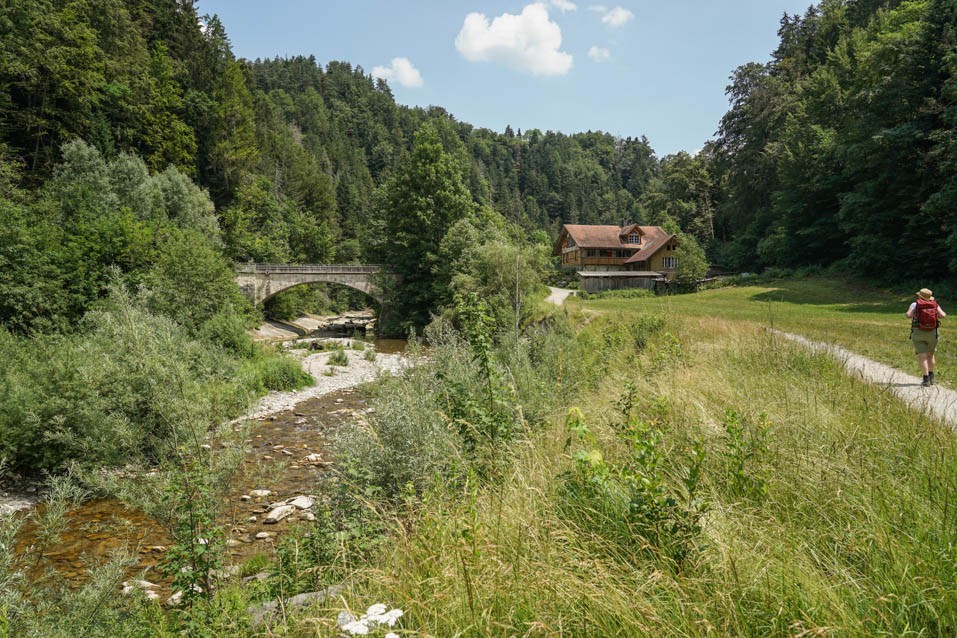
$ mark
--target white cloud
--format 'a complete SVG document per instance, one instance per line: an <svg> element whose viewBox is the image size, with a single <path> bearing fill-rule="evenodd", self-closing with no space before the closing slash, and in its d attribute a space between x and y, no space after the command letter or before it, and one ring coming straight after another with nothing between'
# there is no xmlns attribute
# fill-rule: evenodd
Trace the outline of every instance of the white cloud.
<svg viewBox="0 0 957 638"><path fill-rule="evenodd" d="M596 46L592 46L587 53L589 57L596 62L603 62L609 59L610 55L610 50Z"/></svg>
<svg viewBox="0 0 957 638"><path fill-rule="evenodd" d="M588 9L591 11L604 14L608 12L608 8L604 5L597 4L593 5L589 5Z"/></svg>
<svg viewBox="0 0 957 638"><path fill-rule="evenodd" d="M573 3L568 0L550 0L550 4L558 9L563 13L577 11L577 6Z"/></svg>
<svg viewBox="0 0 957 638"><path fill-rule="evenodd" d="M535 3L524 7L521 14L515 15L506 13L495 18L490 22L484 14L474 12L467 15L455 42L457 50L468 60L474 62L488 61L502 63L513 69L538 75L553 76L564 75L571 69L573 60L571 55L560 50L562 35L559 25L550 20L546 4Z"/></svg>
<svg viewBox="0 0 957 638"><path fill-rule="evenodd" d="M420 73L411 62L408 58L402 57L392 58L391 65L387 67L381 66L374 66L371 73L374 77L382 78L388 81L392 81L406 88L417 88L423 86L423 79Z"/></svg>
<svg viewBox="0 0 957 638"><path fill-rule="evenodd" d="M609 25L613 28L617 28L622 26L634 18L634 14L629 10L621 6L617 6L602 17L602 22Z"/></svg>

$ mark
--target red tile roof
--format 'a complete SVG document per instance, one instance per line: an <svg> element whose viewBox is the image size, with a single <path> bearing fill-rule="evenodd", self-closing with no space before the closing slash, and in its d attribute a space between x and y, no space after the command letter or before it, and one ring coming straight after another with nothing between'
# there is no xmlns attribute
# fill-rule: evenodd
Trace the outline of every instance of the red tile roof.
<svg viewBox="0 0 957 638"><path fill-rule="evenodd" d="M627 236L633 229L637 229L642 238L643 243L650 237L666 234L664 230L657 226L640 226L636 224L632 224L621 227L613 225L582 225L566 224L563 228L579 247L586 248L636 249L635 245L627 243Z"/></svg>

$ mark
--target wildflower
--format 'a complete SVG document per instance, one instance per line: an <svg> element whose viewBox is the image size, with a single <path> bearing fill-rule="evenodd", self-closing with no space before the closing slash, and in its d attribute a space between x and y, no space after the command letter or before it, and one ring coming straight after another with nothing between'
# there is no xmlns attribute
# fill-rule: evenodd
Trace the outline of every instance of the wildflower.
<svg viewBox="0 0 957 638"><path fill-rule="evenodd" d="M393 627L398 620L405 612L397 608L389 610L385 604L378 603L369 607L364 615L358 618L346 611L340 612L337 618L337 623L343 632L350 635L367 635L381 626ZM389 632L385 638L399 638L394 632Z"/></svg>
<svg viewBox="0 0 957 638"><path fill-rule="evenodd" d="M341 627L344 632L353 635L367 635L369 632L369 628L364 620L355 620Z"/></svg>

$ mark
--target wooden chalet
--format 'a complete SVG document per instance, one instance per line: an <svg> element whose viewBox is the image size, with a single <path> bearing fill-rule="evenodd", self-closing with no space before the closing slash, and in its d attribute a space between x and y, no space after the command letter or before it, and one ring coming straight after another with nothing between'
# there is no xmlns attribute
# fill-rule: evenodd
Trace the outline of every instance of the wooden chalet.
<svg viewBox="0 0 957 638"><path fill-rule="evenodd" d="M554 247L553 254L561 257L561 267L566 270L574 270L578 272L583 288L591 292L608 289L637 287L654 288L657 281L674 279L677 268L677 259L674 254L677 244L676 235L669 233L659 226L643 226L632 224L623 226L605 225L581 225L565 224Z"/></svg>

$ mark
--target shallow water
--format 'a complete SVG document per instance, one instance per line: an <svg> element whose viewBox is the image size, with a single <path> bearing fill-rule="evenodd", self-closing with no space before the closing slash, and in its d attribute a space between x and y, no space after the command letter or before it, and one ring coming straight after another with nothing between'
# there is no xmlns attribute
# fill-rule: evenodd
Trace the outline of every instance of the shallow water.
<svg viewBox="0 0 957 638"><path fill-rule="evenodd" d="M292 409L264 417L251 431L247 456L234 484L229 490L222 520L228 538L237 541L227 552L230 564L239 564L252 555L271 552L276 539L255 540L256 533L267 531L279 535L296 525L300 512L276 524L267 525L262 522L272 502L314 492L318 477L332 465L327 437L346 421L361 418L367 408L366 397L351 388L301 402ZM67 514L67 527L58 541L41 553L38 549L37 527L32 520L27 520L17 537L17 552L33 583L48 577L65 581L70 585L79 585L88 579L87 568L105 562L115 551L124 550L136 555L136 564L129 572L130 577L142 575L145 579L161 585L160 594L163 600L171 593L168 580L164 579L157 568L170 541L160 526L142 512L127 507L115 499L99 499L82 504ZM255 489L267 489L273 492L269 497L244 501L240 497ZM304 462L304 456L319 453L321 460L316 463Z"/></svg>

